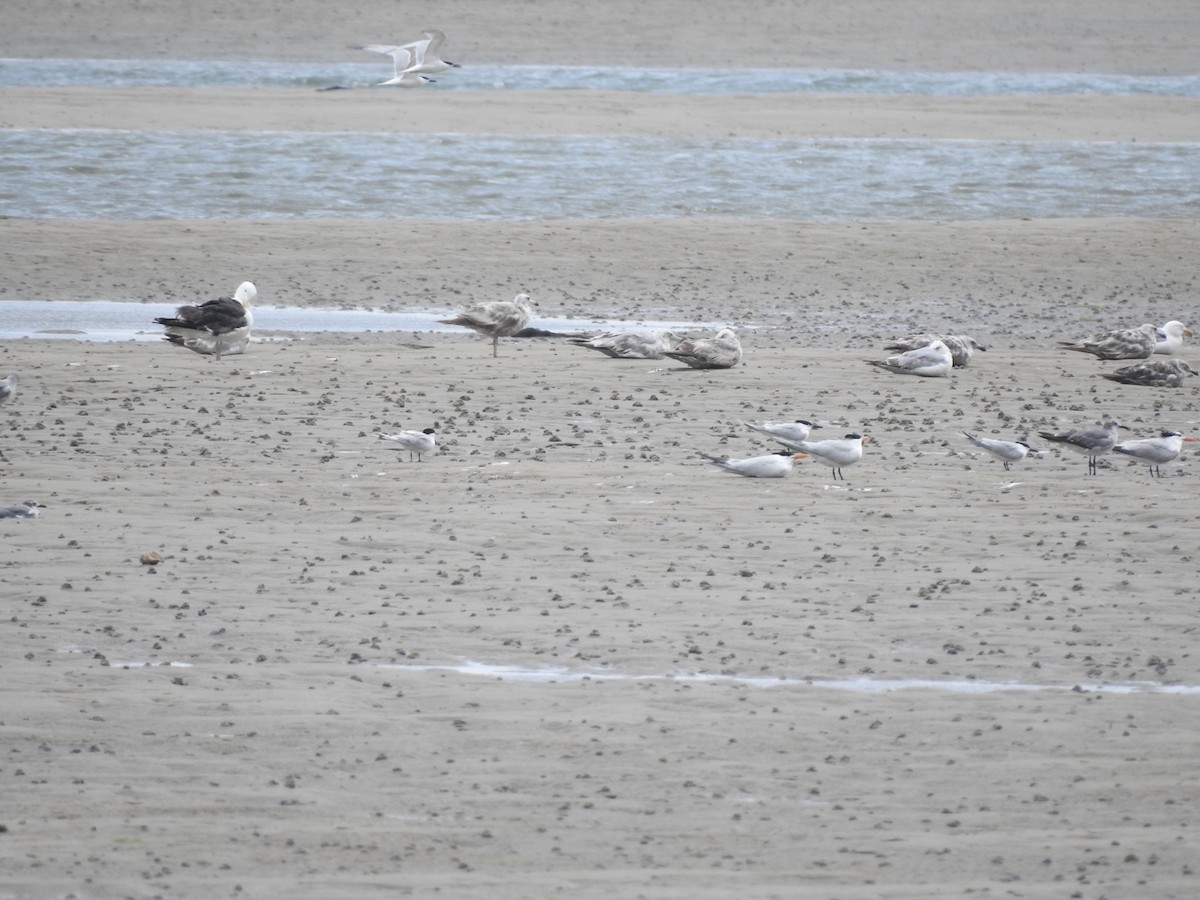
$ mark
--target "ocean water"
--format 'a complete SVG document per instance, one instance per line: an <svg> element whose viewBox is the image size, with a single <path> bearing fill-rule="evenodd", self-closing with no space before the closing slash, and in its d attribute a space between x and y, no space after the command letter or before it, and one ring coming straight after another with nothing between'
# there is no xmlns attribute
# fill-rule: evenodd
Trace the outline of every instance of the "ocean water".
<svg viewBox="0 0 1200 900"><path fill-rule="evenodd" d="M1196 178L1198 145L1185 143L852 139L795 140L282 132L150 132L107 130L0 130L0 216L43 218L325 218L484 220L650 217L795 218L809 220L960 220L1027 217L1190 217L1200 214L1200 178Z"/></svg>

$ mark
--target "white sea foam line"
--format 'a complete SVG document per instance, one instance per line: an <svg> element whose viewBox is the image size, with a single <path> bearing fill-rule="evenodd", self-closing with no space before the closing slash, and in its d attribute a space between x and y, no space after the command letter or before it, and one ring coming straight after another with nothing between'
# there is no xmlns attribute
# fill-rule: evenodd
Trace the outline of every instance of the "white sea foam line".
<svg viewBox="0 0 1200 900"><path fill-rule="evenodd" d="M489 664L471 660L458 664L379 664L380 668L408 671L451 671L461 674L524 682L545 683L589 680L596 681L641 681L658 680L682 682L730 682L765 688L801 686L865 693L881 693L917 689L965 693L1068 691L1121 694L1150 693L1200 695L1200 685L1167 685L1155 682L1052 684L1040 684L970 680L894 679L855 678L851 679L794 678L698 673L671 673L635 675L604 671L578 671L557 667L528 668Z"/></svg>

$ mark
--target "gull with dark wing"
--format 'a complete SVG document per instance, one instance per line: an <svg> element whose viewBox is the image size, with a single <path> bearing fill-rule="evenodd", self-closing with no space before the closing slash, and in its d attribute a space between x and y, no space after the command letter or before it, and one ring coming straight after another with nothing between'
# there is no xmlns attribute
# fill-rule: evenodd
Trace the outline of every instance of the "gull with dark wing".
<svg viewBox="0 0 1200 900"><path fill-rule="evenodd" d="M968 367L975 350L986 351L987 347L969 335L948 335L924 333L895 340L885 345L885 350L903 352L915 350L926 346L938 340L945 344L951 354L953 367Z"/></svg>
<svg viewBox="0 0 1200 900"><path fill-rule="evenodd" d="M962 432L968 440L1002 462L1005 470L1010 470L1011 464L1023 460L1030 453L1041 454L1043 450L1033 449L1026 441L1011 441L988 438L982 438L968 432Z"/></svg>
<svg viewBox="0 0 1200 900"><path fill-rule="evenodd" d="M948 346L939 339L921 347L879 360L867 361L874 365L892 373L927 377L944 377L949 375L953 364L953 358Z"/></svg>
<svg viewBox="0 0 1200 900"><path fill-rule="evenodd" d="M1144 324L1136 328L1116 330L1096 334L1077 341L1059 341L1058 345L1068 350L1093 354L1100 359L1142 359L1150 357L1154 352L1157 342L1157 328L1151 324Z"/></svg>
<svg viewBox="0 0 1200 900"><path fill-rule="evenodd" d="M587 337L570 337L569 342L575 345L598 351L612 358L629 359L661 359L667 351L674 350L682 339L671 330L660 331L611 331Z"/></svg>
<svg viewBox="0 0 1200 900"><path fill-rule="evenodd" d="M243 354L249 341L253 322L250 305L257 295L257 289L253 283L246 281L239 286L233 297L216 299L197 305L185 305L177 308L175 316L154 318L156 323L166 326L165 340L199 354L212 356L219 360L223 355Z"/></svg>
<svg viewBox="0 0 1200 900"><path fill-rule="evenodd" d="M795 449L794 444L807 440L812 430L822 427L808 420L797 420L793 422L763 422L757 423L745 422L746 426L770 437L787 447Z"/></svg>
<svg viewBox="0 0 1200 900"><path fill-rule="evenodd" d="M1040 437L1063 448L1085 455L1088 459L1088 468L1089 474L1095 475L1097 470L1097 457L1110 452L1118 441L1118 429L1122 426L1114 420L1108 419L1099 427L1081 428L1059 433L1047 432L1039 432Z"/></svg>
<svg viewBox="0 0 1200 900"><path fill-rule="evenodd" d="M720 369L731 368L739 364L743 357L743 350L735 331L731 328L722 328L713 338L687 339L680 342L675 349L664 351L664 355L682 362L693 368L702 369Z"/></svg>
<svg viewBox="0 0 1200 900"><path fill-rule="evenodd" d="M1153 353L1159 355L1174 355L1182 349L1184 336L1194 336L1194 331L1181 322L1173 320L1156 329L1156 343Z"/></svg>
<svg viewBox="0 0 1200 900"><path fill-rule="evenodd" d="M1112 372L1098 373L1105 379L1124 384L1153 387L1181 387L1188 376L1200 374L1185 361L1176 359L1141 362L1122 367Z"/></svg>
<svg viewBox="0 0 1200 900"><path fill-rule="evenodd" d="M536 305L527 293L520 293L511 301L495 301L479 303L461 312L451 319L438 321L442 324L446 324L466 327L492 338L493 348L493 357L497 356L498 339L515 335L522 331L527 325L532 314L532 306Z"/></svg>
<svg viewBox="0 0 1200 900"><path fill-rule="evenodd" d="M701 455L723 470L747 477L780 478L789 474L792 470L792 460L806 458L804 453L772 454L746 458L732 458L701 453Z"/></svg>
<svg viewBox="0 0 1200 900"><path fill-rule="evenodd" d="M863 458L863 444L870 437L853 432L840 439L830 439L818 441L799 441L791 443L790 448L808 455L831 468L834 480L844 480L843 468L857 463Z"/></svg>
<svg viewBox="0 0 1200 900"><path fill-rule="evenodd" d="M1184 442L1198 442L1196 437L1184 435L1178 431L1164 430L1159 437L1127 441L1116 444L1112 449L1114 453L1126 455L1140 460L1148 465L1150 477L1161 477L1159 466L1177 459L1181 452Z"/></svg>
<svg viewBox="0 0 1200 900"><path fill-rule="evenodd" d="M0 405L3 405L13 400L16 396L19 379L19 374L15 372L0 380Z"/></svg>
<svg viewBox="0 0 1200 900"><path fill-rule="evenodd" d="M407 430L392 434L379 434L380 438L398 444L400 449L408 449L410 462L415 454L418 462L422 460L422 454L434 451L436 444L435 428L426 428L422 430Z"/></svg>

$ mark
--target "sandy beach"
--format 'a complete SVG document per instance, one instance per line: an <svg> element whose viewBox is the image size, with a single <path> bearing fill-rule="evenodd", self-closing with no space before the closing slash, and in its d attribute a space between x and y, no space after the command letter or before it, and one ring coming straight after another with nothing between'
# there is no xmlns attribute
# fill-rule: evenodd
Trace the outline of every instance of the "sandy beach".
<svg viewBox="0 0 1200 900"><path fill-rule="evenodd" d="M0 313L6 300L118 300L153 304L202 302L253 279L262 306L406 309L455 308L529 291L545 316L728 323L740 329L744 365L698 372L670 360L614 361L555 338L489 340L471 333L259 333L246 354L214 362L153 339L105 343L34 337L0 342L0 375L20 371L18 396L0 409L2 506L33 499L47 507L37 520L0 519L6 636L0 656L0 898L729 898L1190 898L1196 894L1193 762L1200 687L1195 635L1198 458L1188 451L1153 480L1136 460L1104 455L1097 472L1037 436L1116 417L1126 438L1198 429L1197 378L1178 390L1121 386L1098 376L1119 367L1054 345L1110 326L1195 319L1197 219L1033 219L909 222L682 219L509 222L314 220L105 221L0 219ZM551 134L893 137L1195 142L1196 101L1157 97L713 97L529 92L403 95L417 118L380 116L391 93L264 90L0 88L2 128L377 130ZM1194 4L809 3L729 12L718 4L528 4L508 9L465 0L440 5L437 16L465 61L488 61L708 65L713 40L756 65L988 67L1038 71L1194 72ZM266 7L204 2L173 13L98 0L68 10L13 9L0 55L147 56L326 58L428 10L370 2L345 10L304 2L285 17ZM868 433L866 456L839 481L812 459L781 480L739 478L713 468L700 453L746 456L775 450L746 421L814 418L819 438ZM989 349L946 379L901 378L869 365L890 338L922 331L974 334ZM1046 452L1006 470L963 438L963 432L1028 441ZM439 449L415 462L379 434L434 426Z"/></svg>

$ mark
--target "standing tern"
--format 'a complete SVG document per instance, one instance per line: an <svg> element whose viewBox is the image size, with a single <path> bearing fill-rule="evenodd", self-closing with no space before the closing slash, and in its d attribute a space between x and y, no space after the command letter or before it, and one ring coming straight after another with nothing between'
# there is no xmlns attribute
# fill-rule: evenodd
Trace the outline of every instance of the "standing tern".
<svg viewBox="0 0 1200 900"><path fill-rule="evenodd" d="M409 450L410 462L416 453L417 461L422 461L422 454L432 452L436 445L435 428L426 428L422 430L408 430L393 434L379 434L380 438L398 444L400 448Z"/></svg>
<svg viewBox="0 0 1200 900"><path fill-rule="evenodd" d="M1173 461L1181 454L1183 442L1198 442L1196 437L1184 435L1178 431L1164 430L1159 437L1127 441L1116 444L1113 448L1113 452L1130 456L1145 462L1148 466L1151 477L1161 477L1159 465Z"/></svg>
<svg viewBox="0 0 1200 900"><path fill-rule="evenodd" d="M1005 470L1010 470L1011 464L1023 460L1030 451L1038 455L1044 451L1032 448L1026 441L1010 441L979 437L966 431L962 432L968 440L1001 461Z"/></svg>
<svg viewBox="0 0 1200 900"><path fill-rule="evenodd" d="M1097 470L1097 457L1110 452L1118 441L1118 429L1122 426L1114 420L1109 419L1104 422L1102 427L1081 428L1061 433L1039 432L1039 436L1045 440L1086 456L1088 460L1088 470L1090 475L1095 475Z"/></svg>
<svg viewBox="0 0 1200 900"><path fill-rule="evenodd" d="M807 420L797 420L793 422L763 422L757 423L745 422L746 426L756 431L769 436L778 442L791 449L796 449L793 444L807 440L812 430L821 426Z"/></svg>
<svg viewBox="0 0 1200 900"><path fill-rule="evenodd" d="M844 480L843 467L854 465L862 459L864 442L870 437L853 432L840 439L830 439L818 441L799 441L791 443L790 448L807 454L832 468L834 480Z"/></svg>

